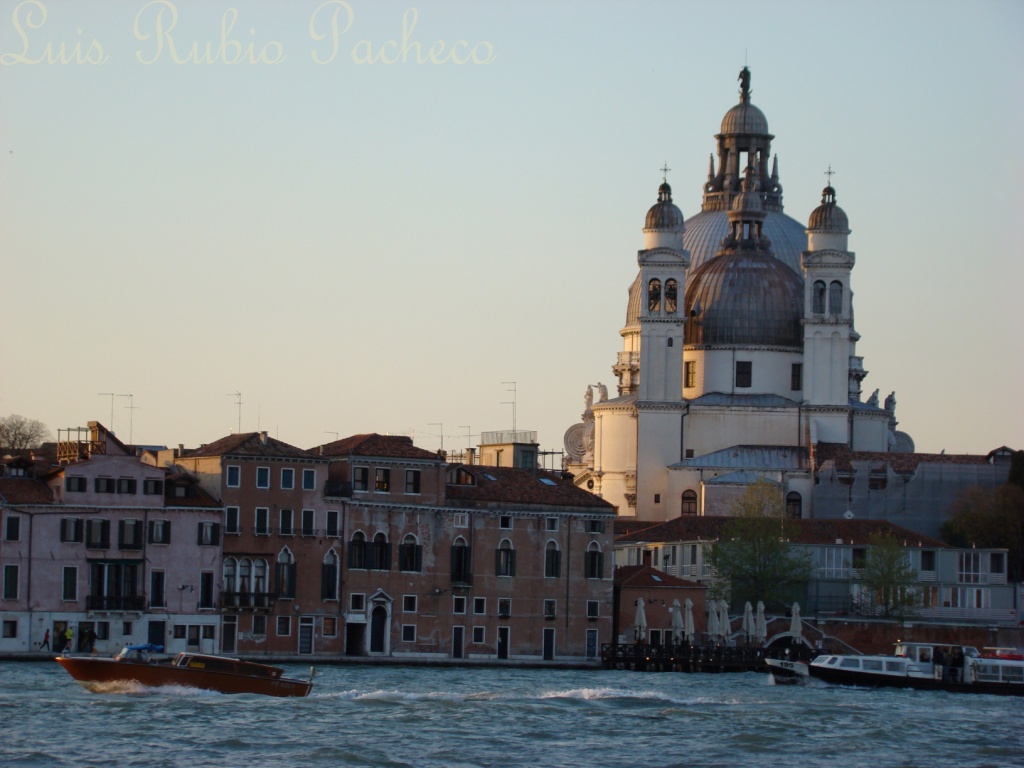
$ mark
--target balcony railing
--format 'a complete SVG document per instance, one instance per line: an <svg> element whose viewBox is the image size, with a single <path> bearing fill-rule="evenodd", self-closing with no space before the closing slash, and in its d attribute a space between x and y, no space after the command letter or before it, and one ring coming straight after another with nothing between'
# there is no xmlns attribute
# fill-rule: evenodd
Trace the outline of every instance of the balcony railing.
<svg viewBox="0 0 1024 768"><path fill-rule="evenodd" d="M86 608L90 611L140 611L145 609L146 601L144 596L99 596L89 595L86 599Z"/></svg>
<svg viewBox="0 0 1024 768"><path fill-rule="evenodd" d="M220 597L221 609L248 609L252 610L261 609L268 609L272 607L276 599L276 594L263 592L258 593L244 592L222 592Z"/></svg>

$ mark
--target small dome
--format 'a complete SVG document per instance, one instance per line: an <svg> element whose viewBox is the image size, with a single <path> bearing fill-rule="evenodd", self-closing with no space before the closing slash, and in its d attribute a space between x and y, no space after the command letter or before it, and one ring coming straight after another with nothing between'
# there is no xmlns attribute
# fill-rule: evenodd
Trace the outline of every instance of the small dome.
<svg viewBox="0 0 1024 768"><path fill-rule="evenodd" d="M811 213L808 224L808 229L823 232L833 232L845 234L850 234L848 218L844 211L835 202L836 197L834 188L828 185L822 192L822 204Z"/></svg>
<svg viewBox="0 0 1024 768"><path fill-rule="evenodd" d="M687 321L684 343L699 345L755 345L797 347L802 346L803 284L798 274L768 253L755 250L725 250L695 271L687 283L684 304Z"/></svg>
<svg viewBox="0 0 1024 768"><path fill-rule="evenodd" d="M731 206L731 211L736 212L761 212L763 208L760 191L752 190L745 190L735 197ZM764 214L762 212L759 218L763 218Z"/></svg>
<svg viewBox="0 0 1024 768"><path fill-rule="evenodd" d="M643 302L646 297L645 292L641 284L641 275L639 272L628 290L628 296L625 328L639 328L639 319Z"/></svg>
<svg viewBox="0 0 1024 768"><path fill-rule="evenodd" d="M767 119L762 111L748 101L742 101L727 112L722 121L720 133L724 135L733 134L759 134L764 135L769 134Z"/></svg>
<svg viewBox="0 0 1024 768"><path fill-rule="evenodd" d="M644 230L674 230L678 232L684 232L684 217L681 210L672 202L671 189L670 185L666 181L659 188L658 202L650 208L646 216Z"/></svg>

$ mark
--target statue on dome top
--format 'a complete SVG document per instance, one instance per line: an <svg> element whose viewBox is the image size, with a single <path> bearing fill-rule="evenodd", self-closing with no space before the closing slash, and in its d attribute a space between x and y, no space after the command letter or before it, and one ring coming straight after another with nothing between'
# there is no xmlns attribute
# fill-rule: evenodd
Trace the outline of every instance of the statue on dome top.
<svg viewBox="0 0 1024 768"><path fill-rule="evenodd" d="M746 101L749 97L750 89L750 72L748 67L744 66L739 75L738 79L741 83L741 94L742 100Z"/></svg>

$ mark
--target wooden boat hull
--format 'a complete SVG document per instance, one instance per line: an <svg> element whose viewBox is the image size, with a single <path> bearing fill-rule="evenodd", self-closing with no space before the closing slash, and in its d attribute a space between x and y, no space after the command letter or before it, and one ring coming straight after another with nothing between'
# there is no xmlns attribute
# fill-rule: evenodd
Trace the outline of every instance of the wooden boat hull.
<svg viewBox="0 0 1024 768"><path fill-rule="evenodd" d="M307 697L312 689L312 682L283 677L273 678L264 678L241 674L178 666L174 666L169 662L141 662L111 658L60 656L55 660L78 682L89 690L102 692L116 690L118 684L138 684L146 687L179 686L215 691L227 694L255 694L282 697Z"/></svg>

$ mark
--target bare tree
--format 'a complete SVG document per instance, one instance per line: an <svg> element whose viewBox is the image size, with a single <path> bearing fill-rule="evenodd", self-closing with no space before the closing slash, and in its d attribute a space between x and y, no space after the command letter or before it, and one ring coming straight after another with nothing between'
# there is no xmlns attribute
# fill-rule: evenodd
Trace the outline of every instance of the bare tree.
<svg viewBox="0 0 1024 768"><path fill-rule="evenodd" d="M14 414L6 417L0 418L0 447L9 450L24 450L38 447L51 436L50 430L40 421Z"/></svg>

